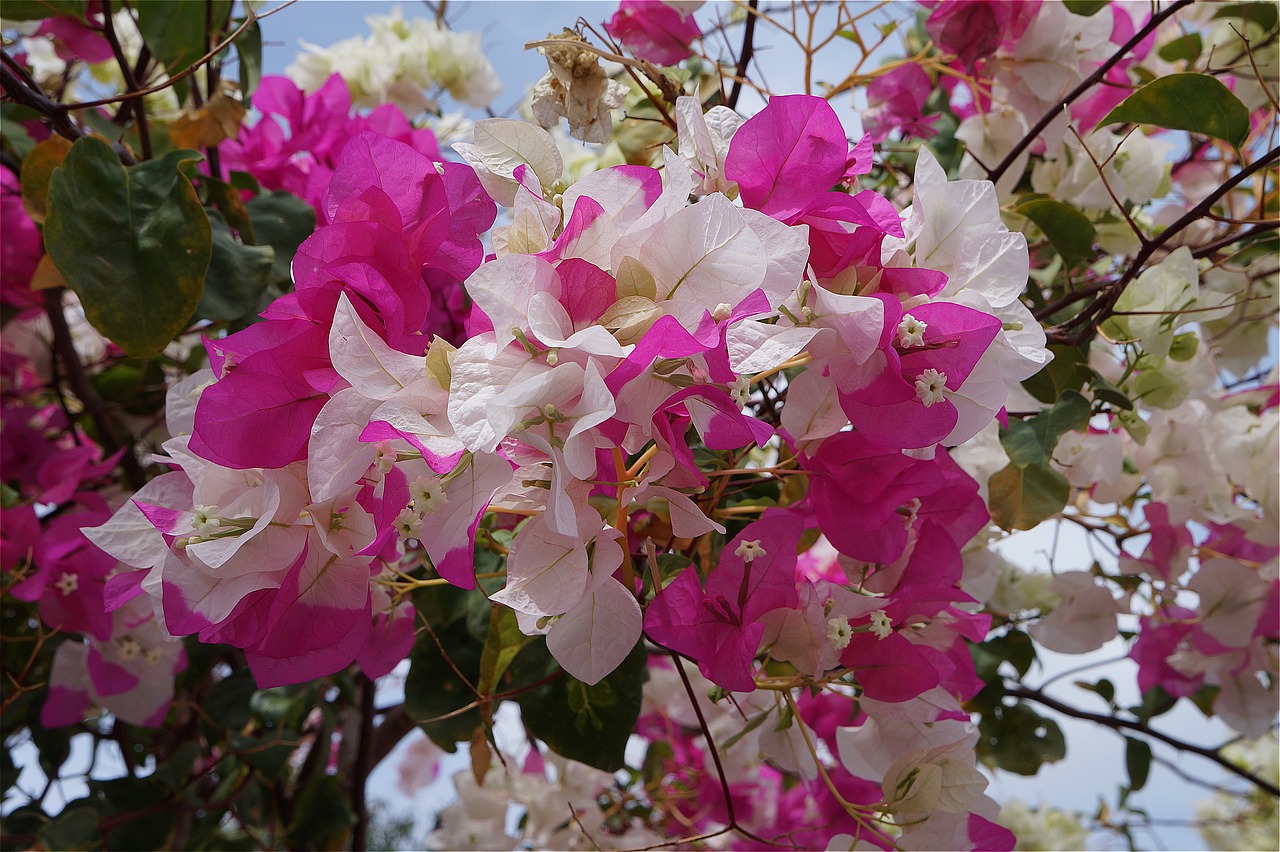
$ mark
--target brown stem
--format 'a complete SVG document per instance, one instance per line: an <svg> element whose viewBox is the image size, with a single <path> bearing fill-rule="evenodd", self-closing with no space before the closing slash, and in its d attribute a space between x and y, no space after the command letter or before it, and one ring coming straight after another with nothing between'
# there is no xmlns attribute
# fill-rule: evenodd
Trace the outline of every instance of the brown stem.
<svg viewBox="0 0 1280 852"><path fill-rule="evenodd" d="M748 13L744 31L742 47L738 63L736 68L734 82L725 105L734 110L741 92L742 82L752 58L754 49L754 36L758 7L758 0L750 0Z"/></svg>
<svg viewBox="0 0 1280 852"><path fill-rule="evenodd" d="M0 50L0 83L6 95L14 102L30 107L45 116L54 130L64 137L74 142L84 135L83 131L70 121L66 106L50 99L43 93L22 67L5 52Z"/></svg>
<svg viewBox="0 0 1280 852"><path fill-rule="evenodd" d="M138 82L133 69L123 51L116 34L112 15L106 13L103 17L103 34L110 45L125 82L127 91L131 93L139 91L143 88ZM130 102L128 100L120 109L120 114L131 108L138 133L141 152L144 160L150 160L152 153L149 129L145 108L145 101L139 98Z"/></svg>
<svg viewBox="0 0 1280 852"><path fill-rule="evenodd" d="M373 720L375 713L374 699L376 688L374 682L362 672L357 679L360 685L359 745L353 769L352 786L352 803L356 816L351 843L352 852L364 852L367 848L367 838L369 823L369 815L366 791L368 777L374 766L373 755L375 740Z"/></svg>
<svg viewBox="0 0 1280 852"><path fill-rule="evenodd" d="M121 441L101 398L92 384L76 352L63 311L61 298L63 289L44 290L45 309L53 331L55 356L62 364L70 387L96 426L101 443L108 456L123 447L126 451L121 455L120 464L131 487L136 491L146 483L146 476L136 456L131 442L127 445Z"/></svg>
<svg viewBox="0 0 1280 852"><path fill-rule="evenodd" d="M1135 255L1120 278L1097 300L1066 324L1064 328L1050 330L1048 334L1050 342L1077 345L1085 340L1101 322L1105 320L1128 284L1137 276L1154 253L1177 234L1206 216L1218 200L1254 174L1280 159L1280 147L1272 149L1258 160L1250 164L1225 181L1198 204L1152 239ZM1065 328L1084 326L1068 333Z"/></svg>
<svg viewBox="0 0 1280 852"><path fill-rule="evenodd" d="M1246 230L1225 236L1220 239L1193 250L1192 255L1197 258L1206 257L1218 251L1231 245L1262 233L1280 228L1280 220L1271 220L1273 221L1261 222Z"/></svg>
<svg viewBox="0 0 1280 852"><path fill-rule="evenodd" d="M210 60L206 73L206 100L211 101L218 88L220 77L220 60ZM222 179L219 150L216 144L205 149L211 174L214 179L218 180ZM206 0L205 9L205 43L206 49L214 38L213 25L213 17L214 7L213 0ZM193 92L199 87L192 85Z"/></svg>
<svg viewBox="0 0 1280 852"><path fill-rule="evenodd" d="M1273 796L1280 798L1280 788L1246 769L1229 761L1216 750L1183 741L1153 729L1144 723L1081 710L1051 697L1038 690L1019 685L1005 690L1011 696L1034 701L1071 717L1094 722L1116 730L1132 730L1165 743L1180 751L1196 754L1211 760L1230 772L1247 781Z"/></svg>

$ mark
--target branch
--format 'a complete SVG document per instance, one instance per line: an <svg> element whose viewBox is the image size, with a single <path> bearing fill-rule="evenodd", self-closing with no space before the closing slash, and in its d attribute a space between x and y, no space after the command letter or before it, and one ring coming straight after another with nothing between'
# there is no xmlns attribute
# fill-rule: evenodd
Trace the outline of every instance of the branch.
<svg viewBox="0 0 1280 852"><path fill-rule="evenodd" d="M1280 159L1280 147L1272 149L1258 160L1243 168L1227 180L1189 211L1148 242L1134 257L1120 278L1107 291L1104 295L1067 323L1065 327L1070 327L1085 323L1085 327L1070 334L1064 334L1056 330L1050 330L1048 334L1050 342L1077 345L1090 335L1094 327L1104 320L1128 284L1135 278L1154 253L1177 234L1208 214L1214 204L1223 196L1257 172L1265 168Z"/></svg>
<svg viewBox="0 0 1280 852"><path fill-rule="evenodd" d="M1196 258L1203 258L1231 245L1262 233L1280 228L1280 220L1272 220L1257 224L1246 230L1225 236L1218 240L1192 250L1192 256Z"/></svg>
<svg viewBox="0 0 1280 852"><path fill-rule="evenodd" d="M1280 798L1280 788L1273 784L1225 758L1216 750L1183 741L1156 730L1143 723L1077 709L1049 696L1038 690L1019 685L1011 688L1006 686L1005 693L1016 698L1032 700L1068 716L1094 722L1116 730L1126 729L1140 733L1165 743L1180 751L1197 754L1210 760L1275 797Z"/></svg>
<svg viewBox="0 0 1280 852"><path fill-rule="evenodd" d="M366 788L368 777L375 764L373 758L375 739L373 720L375 713L374 700L376 688L372 679L361 672L358 680L360 684L359 739L352 780L352 802L356 815L351 842L352 852L366 852L369 816Z"/></svg>
<svg viewBox="0 0 1280 852"><path fill-rule="evenodd" d="M742 83L754 52L754 36L758 7L758 0L750 0L748 6L749 10L745 27L741 52L735 73L734 82L727 100L726 105L731 109L735 109L742 87Z"/></svg>
<svg viewBox="0 0 1280 852"><path fill-rule="evenodd" d="M63 290L58 288L44 291L45 310L52 326L55 355L63 364L71 389L95 424L105 451L109 455L124 447L120 462L129 483L134 491L138 490L146 483L146 477L136 456L131 441L127 446L119 439L115 427L100 396L90 381L76 352L63 310L61 298Z"/></svg>
<svg viewBox="0 0 1280 852"><path fill-rule="evenodd" d="M1067 107L1105 77L1106 73L1162 23L1180 9L1190 4L1193 0L1177 0L1172 5L1155 15L1088 78L1071 91L1056 105L1042 116L994 169L988 172L988 179L995 184L1011 165L1057 117Z"/></svg>
<svg viewBox="0 0 1280 852"><path fill-rule="evenodd" d="M50 99L42 92L22 67L5 52L0 51L0 84L8 97L15 102L29 107L44 115L57 133L74 142L85 134L76 125L69 120L66 106Z"/></svg>

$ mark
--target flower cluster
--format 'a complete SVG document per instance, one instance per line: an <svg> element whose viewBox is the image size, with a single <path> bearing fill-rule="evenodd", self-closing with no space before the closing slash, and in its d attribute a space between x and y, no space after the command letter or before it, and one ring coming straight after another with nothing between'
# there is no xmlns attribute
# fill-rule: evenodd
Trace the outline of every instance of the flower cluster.
<svg viewBox="0 0 1280 852"><path fill-rule="evenodd" d="M1126 709L1112 680L1079 681L1128 732L1207 755L1147 723L1184 698L1251 739L1273 726L1280 637L1280 388L1272 362L1278 298L1273 219L1275 21L1246 4L1214 11L1049 2L929 1L914 27L886 25L837 7L798 7L792 23L752 8L741 53L715 66L692 2L622 2L598 48L584 26L532 43L549 63L524 114L604 147L584 149L523 119L485 118L451 148L429 129L441 95L478 107L498 91L475 37L393 14L369 18L372 35L305 51L285 78L241 79L260 117L241 126L245 106L212 57L180 110L168 81L178 46L148 7L104 19L94 6L23 26L25 57L5 64L5 92L24 105L4 132L3 243L0 438L6 737L29 726L45 761L47 730L97 717L87 736L122 738L130 726L181 728L204 752L194 763L158 737L156 775L134 786L163 802L202 802L206 835L228 841L239 793L298 815L283 832L288 845L330 847L345 829L313 829L304 809L358 795L375 756L416 723L436 743L408 749L402 786L424 784L441 749L469 741L471 764L428 842L442 847L643 847L726 835L762 848L1013 848L1014 835L1086 829L1055 811L1000 810L977 763L1027 775L1064 755L1058 725L1031 708L1067 706L1036 679L1037 649L1075 655L1115 649L1142 699ZM775 93L750 117L733 109L752 76L757 22L794 35L806 58L901 37L906 57L852 72L829 96L865 86L864 136L851 138L827 98ZM1094 551L1050 556L1050 574L1006 563L1001 539L1049 521L1078 528ZM110 109L54 103L100 58L129 92ZM253 66L250 19L205 20ZM376 681L404 664L404 705L375 712ZM1147 778L1140 741L1132 741L1122 809ZM97 333L150 298L165 317ZM66 826L41 812L31 842L50 846ZM1266 791L1271 770L1218 762ZM226 722L192 710L206 701L229 710ZM83 137L113 124L115 148ZM183 145L215 153L191 170ZM155 252L158 233L190 248Z"/></svg>
<svg viewBox="0 0 1280 852"><path fill-rule="evenodd" d="M487 107L502 89L495 72L481 50L479 33L455 33L424 17L406 21L398 5L387 15L370 15L366 19L371 31L367 37L355 36L324 47L303 43L304 50L286 72L307 93L318 91L336 73L346 82L355 105L370 108L392 103L410 117L426 111L438 111L438 97L446 92L457 102L474 107Z"/></svg>

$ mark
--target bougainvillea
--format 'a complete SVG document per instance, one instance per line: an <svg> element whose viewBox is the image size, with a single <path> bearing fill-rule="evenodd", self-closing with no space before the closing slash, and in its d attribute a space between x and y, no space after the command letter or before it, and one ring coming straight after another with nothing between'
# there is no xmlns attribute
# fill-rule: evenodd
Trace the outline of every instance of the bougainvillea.
<svg viewBox="0 0 1280 852"><path fill-rule="evenodd" d="M324 846L369 843L368 772L414 729L471 759L427 843L440 848L631 848L708 843L756 848L1010 848L1043 817L996 803L982 767L1030 775L1066 752L1053 711L1127 731L1123 810L1150 773L1153 741L1205 756L1264 794L1280 794L1263 774L1150 724L1184 699L1250 739L1274 725L1280 615L1277 444L1274 86L1276 16L1263 4L1204 7L958 1L926 3L915 23L834 6L722 19L698 3L623 2L610 22L531 42L549 61L526 115L477 119L468 142L439 143L440 97L485 105L498 86L473 37L396 14L369 19L373 35L306 51L285 77L257 78L262 40L255 11L201 10L203 40L174 34L188 8L11 3L25 35L4 52L3 533L6 744L34 743L42 772L56 778L74 736L120 743L127 777L91 781L87 797L56 808L6 774L7 832L20 846ZM1110 679L1078 682L1106 711L1082 710L1032 673L1040 651L1085 655L1106 646L1125 654L1137 704L1126 707ZM1004 563L1002 539L1047 524L1078 526L1105 553L1055 558L1049 575ZM754 48L767 29L792 35L806 62L804 93L769 92ZM565 168L561 117L576 138L618 145L626 164ZM809 63L824 49L857 50L844 82L814 84ZM415 744L400 775L408 788L435 776L437 754ZM70 102L101 65L120 90L103 100ZM717 58L711 34L737 32L741 51ZM238 85L220 78L228 46L240 57ZM403 703L380 709L374 697L399 681ZM754 108L738 105L746 83L762 96Z"/></svg>

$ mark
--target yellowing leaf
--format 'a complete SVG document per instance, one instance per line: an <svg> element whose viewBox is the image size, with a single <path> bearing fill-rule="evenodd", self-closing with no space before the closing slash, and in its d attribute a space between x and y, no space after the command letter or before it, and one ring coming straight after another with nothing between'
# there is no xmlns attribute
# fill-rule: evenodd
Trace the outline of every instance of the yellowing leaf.
<svg viewBox="0 0 1280 852"><path fill-rule="evenodd" d="M176 147L198 149L211 147L238 135L240 124L245 115L245 108L239 101L219 91L204 107L184 114L169 126L170 140Z"/></svg>
<svg viewBox="0 0 1280 852"><path fill-rule="evenodd" d="M45 254L40 260L33 275L30 286L30 290L37 290L54 289L67 286L67 282L49 255Z"/></svg>
<svg viewBox="0 0 1280 852"><path fill-rule="evenodd" d="M50 178L53 172L61 163L72 146L72 142L61 136L55 134L37 144L22 162L20 181L24 208L33 221L40 224L45 223L47 196Z"/></svg>

